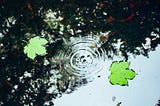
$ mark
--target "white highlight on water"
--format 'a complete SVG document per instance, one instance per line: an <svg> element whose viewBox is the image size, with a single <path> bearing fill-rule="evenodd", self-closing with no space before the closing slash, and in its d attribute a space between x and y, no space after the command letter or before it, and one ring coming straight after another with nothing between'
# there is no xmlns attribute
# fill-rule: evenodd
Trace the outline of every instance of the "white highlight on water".
<svg viewBox="0 0 160 106"><path fill-rule="evenodd" d="M103 63L105 62L106 57L105 50L103 50L97 42L99 40L93 37L72 37L70 40L70 42L66 50L62 53L61 57L64 64L64 68L69 74L73 74L80 77L84 78L88 78L93 76L97 73L103 69L104 65Z"/></svg>

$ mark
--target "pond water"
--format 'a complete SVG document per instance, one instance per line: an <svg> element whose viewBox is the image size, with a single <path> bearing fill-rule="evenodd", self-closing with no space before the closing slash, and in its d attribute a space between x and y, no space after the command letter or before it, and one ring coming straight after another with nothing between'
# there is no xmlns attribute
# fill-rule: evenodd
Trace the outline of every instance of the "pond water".
<svg viewBox="0 0 160 106"><path fill-rule="evenodd" d="M89 37L71 37L70 40L69 44L67 45L67 49L62 52L62 55L59 56L60 59L64 65L64 70L66 70L69 74L78 76L82 78L89 79L97 73L102 70L104 65L102 65L105 61L106 57L105 50L102 49L101 45L97 43L97 38L99 37L96 38L88 36Z"/></svg>
<svg viewBox="0 0 160 106"><path fill-rule="evenodd" d="M112 62L111 60L107 60L106 63L105 69L96 75L100 77L98 77L94 79L94 81L84 86L82 86L70 94L63 94L61 98L58 98L54 100L55 106L116 106L119 102L120 106L155 106L155 105L160 97L160 76L159 78L160 72L160 65L159 67L160 61L160 57L159 52L160 54L160 48L157 48L157 50L149 53L150 58L148 58L141 56L137 56L136 58L132 57L129 58L130 63L131 61L130 68L133 69L137 74L137 75L134 79L129 81L129 86L125 86L111 85L109 82L108 77L110 73L109 70L110 65ZM121 58L120 57L116 57L112 60L121 60Z"/></svg>
<svg viewBox="0 0 160 106"><path fill-rule="evenodd" d="M22 106L54 106L77 106L154 106L159 101L160 105L160 68L160 55L159 57L160 47L155 51L153 50L160 44L159 27L159 19L160 15L159 10L160 4L159 0L152 1L150 0L99 0L87 1L83 0L79 1L71 0L37 0L33 1L29 0L25 2L13 2L13 0L1 0L0 5L0 73L0 105L11 106L9 105ZM150 56L151 57L148 58L148 51ZM119 86L122 85L129 85L130 86ZM144 56L136 56L140 54Z"/></svg>

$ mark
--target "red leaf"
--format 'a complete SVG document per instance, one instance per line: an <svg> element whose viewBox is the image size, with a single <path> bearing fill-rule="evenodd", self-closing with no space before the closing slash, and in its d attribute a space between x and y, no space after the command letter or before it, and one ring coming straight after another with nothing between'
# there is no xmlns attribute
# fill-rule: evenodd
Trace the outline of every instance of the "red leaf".
<svg viewBox="0 0 160 106"><path fill-rule="evenodd" d="M136 15L133 13L130 15L125 19L120 20L120 22L125 22L130 20L134 18L133 17Z"/></svg>
<svg viewBox="0 0 160 106"><path fill-rule="evenodd" d="M27 3L27 6L29 10L33 12L33 11L32 7L30 3Z"/></svg>
<svg viewBox="0 0 160 106"><path fill-rule="evenodd" d="M136 6L132 3L130 3L129 6L131 9L135 7Z"/></svg>
<svg viewBox="0 0 160 106"><path fill-rule="evenodd" d="M107 23L113 22L115 20L113 16L109 16L106 20Z"/></svg>

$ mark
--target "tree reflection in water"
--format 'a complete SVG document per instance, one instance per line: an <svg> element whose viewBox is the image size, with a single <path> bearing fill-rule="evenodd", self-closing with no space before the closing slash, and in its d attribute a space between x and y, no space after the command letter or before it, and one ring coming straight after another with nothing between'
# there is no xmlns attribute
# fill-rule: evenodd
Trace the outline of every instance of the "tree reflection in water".
<svg viewBox="0 0 160 106"><path fill-rule="evenodd" d="M67 41L72 37L80 37L99 35L99 41L104 41L103 45L98 50L93 57L91 52L95 45L91 46L93 48L88 50L84 55L80 54L85 51L74 52L78 54L73 55L72 60L67 64L74 66L74 68L83 68L84 70L83 74L86 75L85 71L89 72L82 66L91 65L98 65L96 60L92 61L92 59L96 59L101 60L99 55L98 52L103 55L103 49L109 59L112 59L114 55L122 55L127 62L129 55L143 55L148 57L148 52L156 49L159 43L160 45L159 26L159 19L160 15L159 10L160 4L159 0L141 0L137 1L131 0L95 0L91 1L83 0L25 0L27 1L0 0L0 105L36 105L41 106L46 102L53 106L52 99L61 96L62 93L74 91L79 86L89 82L84 78L80 79L81 72L77 78L77 74L68 75L69 71L64 71L66 68L65 59L55 58L58 53L62 53L66 48ZM26 41L34 37L34 35L45 38L49 42L46 47L48 53L44 56L38 56L33 60L29 59L23 52ZM75 69L70 69L71 73L75 72ZM66 91L69 87L72 91ZM105 36L101 37L102 32ZM52 87L55 90L50 91ZM56 70L61 70L60 72ZM110 33L106 32L110 31ZM68 51L70 51L69 47Z"/></svg>

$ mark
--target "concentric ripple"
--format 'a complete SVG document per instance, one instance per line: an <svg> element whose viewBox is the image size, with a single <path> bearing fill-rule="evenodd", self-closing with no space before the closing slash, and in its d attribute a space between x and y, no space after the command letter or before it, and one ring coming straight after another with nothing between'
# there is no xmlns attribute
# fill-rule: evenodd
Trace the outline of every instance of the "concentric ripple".
<svg viewBox="0 0 160 106"><path fill-rule="evenodd" d="M84 38L80 38L72 39L72 40L70 44L64 53L61 55L64 61L64 68L69 74L73 74L84 78L92 76L99 72L101 69L102 71L103 66L102 64L104 63L105 59L105 51L100 47L98 45L95 39L88 37L82 37Z"/></svg>

